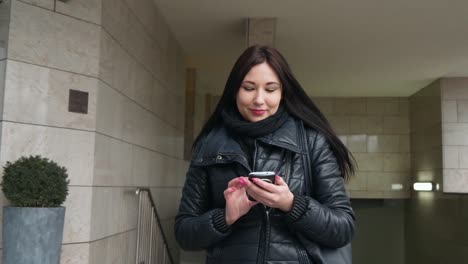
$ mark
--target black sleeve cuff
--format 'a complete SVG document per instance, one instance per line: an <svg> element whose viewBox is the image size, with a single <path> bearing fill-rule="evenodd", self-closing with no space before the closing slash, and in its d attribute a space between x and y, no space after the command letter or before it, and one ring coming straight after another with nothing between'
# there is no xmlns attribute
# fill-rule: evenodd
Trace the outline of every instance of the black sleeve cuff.
<svg viewBox="0 0 468 264"><path fill-rule="evenodd" d="M230 226L227 225L225 218L225 212L223 209L219 209L215 211L212 216L213 225L217 231L218 231L221 233L225 233L229 230Z"/></svg>
<svg viewBox="0 0 468 264"><path fill-rule="evenodd" d="M306 211L308 206L308 203L304 196L301 196L295 195L292 209L285 215L288 222L293 223L297 221Z"/></svg>

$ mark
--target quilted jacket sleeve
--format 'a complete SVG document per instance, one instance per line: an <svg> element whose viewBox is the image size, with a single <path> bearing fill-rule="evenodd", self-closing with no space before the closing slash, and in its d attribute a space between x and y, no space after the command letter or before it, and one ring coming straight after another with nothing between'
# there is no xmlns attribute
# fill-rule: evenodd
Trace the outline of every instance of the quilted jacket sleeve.
<svg viewBox="0 0 468 264"><path fill-rule="evenodd" d="M209 188L206 171L201 167L191 166L188 171L186 181L182 192L182 196L178 213L176 217L175 226L175 233L176 239L183 250L201 250L209 247L220 241L230 234L230 229L225 222L225 210L220 208L212 209L209 197Z"/></svg>
<svg viewBox="0 0 468 264"><path fill-rule="evenodd" d="M312 191L313 197L297 195L294 200L294 204L292 210L285 215L290 226L295 232L299 232L312 241L324 246L335 248L341 247L347 244L351 241L354 234L354 226L355 218L354 213L351 207L349 198L345 190L345 184L335 157L326 140L322 135L318 135L313 138L308 139L310 153L312 172Z"/></svg>

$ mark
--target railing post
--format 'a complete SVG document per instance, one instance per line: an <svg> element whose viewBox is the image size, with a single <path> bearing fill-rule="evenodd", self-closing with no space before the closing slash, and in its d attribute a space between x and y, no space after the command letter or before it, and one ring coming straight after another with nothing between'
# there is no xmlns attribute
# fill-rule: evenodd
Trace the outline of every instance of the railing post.
<svg viewBox="0 0 468 264"><path fill-rule="evenodd" d="M150 189L144 188L138 188L136 192L138 196L138 206L137 233L136 264L153 264L166 263L173 264L173 260L168 247L166 238L162 229L161 224ZM143 193L147 194L143 197Z"/></svg>

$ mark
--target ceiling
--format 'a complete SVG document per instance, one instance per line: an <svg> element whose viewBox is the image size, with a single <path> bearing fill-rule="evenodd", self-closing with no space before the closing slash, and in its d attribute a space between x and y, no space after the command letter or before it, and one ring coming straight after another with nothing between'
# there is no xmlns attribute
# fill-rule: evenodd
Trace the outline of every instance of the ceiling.
<svg viewBox="0 0 468 264"><path fill-rule="evenodd" d="M410 96L435 79L442 77L457 77L468 76L468 0L391 0L355 0L351 1L339 0L236 0L154 0L175 36L186 53L190 65L196 67L201 88L217 93L221 93L232 65L245 48L245 24L248 17L276 17L276 46L287 58L298 80L311 96Z"/></svg>

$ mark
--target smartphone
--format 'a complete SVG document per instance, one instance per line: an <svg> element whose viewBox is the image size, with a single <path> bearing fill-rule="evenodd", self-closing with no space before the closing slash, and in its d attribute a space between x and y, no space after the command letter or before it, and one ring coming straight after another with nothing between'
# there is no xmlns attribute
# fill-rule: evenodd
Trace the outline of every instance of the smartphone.
<svg viewBox="0 0 468 264"><path fill-rule="evenodd" d="M275 184L275 177L276 173L272 171L261 171L259 172L253 172L249 173L249 180L252 181L252 178L257 178L269 183L274 184Z"/></svg>
<svg viewBox="0 0 468 264"><path fill-rule="evenodd" d="M261 171L257 172L250 172L248 176L249 180L253 182L252 179L255 178L261 179L263 181L273 184L275 184L275 179L276 173L272 171ZM247 195L249 200L253 201L257 201L254 198L249 195Z"/></svg>

